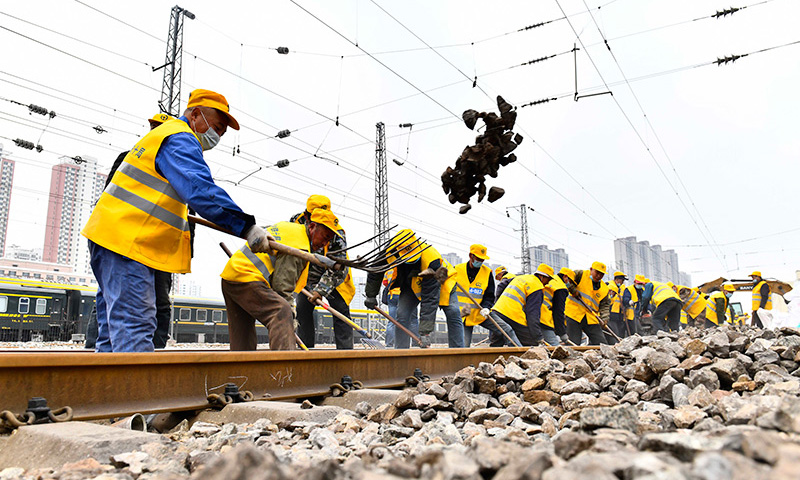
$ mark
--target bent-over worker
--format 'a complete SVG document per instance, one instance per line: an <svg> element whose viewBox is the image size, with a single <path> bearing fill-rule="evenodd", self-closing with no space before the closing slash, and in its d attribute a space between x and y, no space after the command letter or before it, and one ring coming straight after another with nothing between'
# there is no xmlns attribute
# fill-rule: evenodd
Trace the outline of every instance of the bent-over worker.
<svg viewBox="0 0 800 480"><path fill-rule="evenodd" d="M515 276L508 285L493 307L492 312L511 327L523 346L537 346L543 338L540 326L540 319L543 300L543 286L540 280L534 275L528 274Z"/></svg>
<svg viewBox="0 0 800 480"><path fill-rule="evenodd" d="M567 286L570 294L567 298L565 312L567 319L566 323L567 335L573 343L580 345L583 332L587 335L590 345L599 345L605 342L603 331L603 326L607 325L610 313L610 302L608 285L602 281L606 271L606 265L596 260L589 270L575 270L573 282Z"/></svg>

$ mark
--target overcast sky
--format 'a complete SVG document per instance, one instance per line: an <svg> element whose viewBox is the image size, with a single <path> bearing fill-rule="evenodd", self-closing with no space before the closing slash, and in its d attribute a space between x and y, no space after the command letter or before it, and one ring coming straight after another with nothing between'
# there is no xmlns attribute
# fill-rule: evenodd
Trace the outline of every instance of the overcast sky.
<svg viewBox="0 0 800 480"><path fill-rule="evenodd" d="M631 235L678 251L681 267L698 284L718 277L741 278L754 269L791 282L800 266L800 140L797 109L800 104L800 44L751 53L799 41L800 1L732 2L743 10L720 18L707 18L731 6L731 2L688 0L551 0L510 2L349 0L343 1L181 2L197 19L185 21L182 106L193 88L214 89L227 97L243 130L228 132L206 159L218 183L248 212L267 225L302 210L308 194L327 194L352 243L373 234L375 123L385 122L389 163L391 223L413 228L440 251L466 254L471 243L485 243L493 262L519 268L519 215L506 207L527 204L530 244L566 248L572 268L585 268L595 259L614 265L613 239ZM40 105L59 114L49 122L16 104L0 100L0 136L42 143L44 153L29 152L0 139L17 164L7 244L42 247L51 168L62 154L96 156L103 172L147 130L146 119L157 113L163 73L151 69L164 63L171 2L30 1L4 3L0 17L0 98ZM486 183L504 188L507 194L494 204L476 203L466 216L447 202L438 177L476 137L459 119L464 109L494 110L498 93L517 107L546 97L558 100L519 109L516 131L526 138L516 152L519 161L501 169L498 177ZM219 296L218 281L226 259L216 243L223 240L235 248L241 241L199 227L192 275L207 296ZM577 43L577 94L612 93L573 100L576 79L572 46ZM752 54L718 67L716 58ZM529 65L508 68L553 54L558 56ZM282 128L293 131L289 139L274 138ZM290 166L278 170L274 163L289 158ZM274 48L286 46L292 52L280 56ZM553 20L542 26L518 32L525 27Z"/></svg>

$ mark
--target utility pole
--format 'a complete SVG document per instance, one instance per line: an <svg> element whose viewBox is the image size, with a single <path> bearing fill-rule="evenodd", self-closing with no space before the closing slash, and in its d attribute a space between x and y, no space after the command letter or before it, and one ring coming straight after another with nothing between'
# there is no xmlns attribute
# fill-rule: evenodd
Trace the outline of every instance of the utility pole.
<svg viewBox="0 0 800 480"><path fill-rule="evenodd" d="M170 26L168 36L165 63L159 67L153 67L154 72L163 68L164 72L161 98L159 105L161 111L175 117L179 116L182 63L182 53L184 16L195 20L195 14L176 5L171 10Z"/></svg>
<svg viewBox="0 0 800 480"><path fill-rule="evenodd" d="M388 185L385 139L385 127L383 122L377 122L376 127L375 174L375 199L374 232L376 235L381 234L376 240L376 246L387 243L390 238L390 233L388 232L389 224Z"/></svg>
<svg viewBox="0 0 800 480"><path fill-rule="evenodd" d="M520 214L520 229L515 231L521 232L521 252L522 274L531 274L531 268L530 253L528 232L527 219L527 211L529 208L532 212L534 208L528 207L524 204L518 206L508 207L506 209L507 216L510 218L509 209L517 210Z"/></svg>

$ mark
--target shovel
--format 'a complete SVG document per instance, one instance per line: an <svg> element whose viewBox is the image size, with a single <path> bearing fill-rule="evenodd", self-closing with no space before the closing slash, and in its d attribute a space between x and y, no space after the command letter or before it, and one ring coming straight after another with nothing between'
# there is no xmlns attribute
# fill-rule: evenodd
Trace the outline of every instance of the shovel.
<svg viewBox="0 0 800 480"><path fill-rule="evenodd" d="M360 340L367 346L376 349L385 349L385 346L377 340L374 339L367 331L363 329L350 319L344 315L323 302L319 299L314 297L305 287L301 291L309 300L313 300L316 305L321 307L328 311L335 317L347 324L364 337Z"/></svg>

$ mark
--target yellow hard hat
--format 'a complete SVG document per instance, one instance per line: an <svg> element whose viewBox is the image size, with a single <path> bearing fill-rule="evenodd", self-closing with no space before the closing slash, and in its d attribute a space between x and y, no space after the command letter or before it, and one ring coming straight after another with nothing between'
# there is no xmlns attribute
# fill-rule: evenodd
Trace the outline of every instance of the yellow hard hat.
<svg viewBox="0 0 800 480"><path fill-rule="evenodd" d="M596 262L593 262L591 268L605 275L606 273L606 265L603 263L598 261L594 261Z"/></svg>
<svg viewBox="0 0 800 480"><path fill-rule="evenodd" d="M670 282L667 282L667 286L669 286L671 288L675 287L675 285L672 281L668 281Z"/></svg>
<svg viewBox="0 0 800 480"><path fill-rule="evenodd" d="M572 282L577 283L575 279L575 275L574 271L566 267L560 268L559 275L564 275L568 277Z"/></svg>
<svg viewBox="0 0 800 480"><path fill-rule="evenodd" d="M614 274L614 278L620 277L624 277L627 281L628 278L624 273L620 271L616 271Z"/></svg>
<svg viewBox="0 0 800 480"><path fill-rule="evenodd" d="M393 237L387 249L389 256L386 262L391 263L399 257L405 258L405 263L409 263L417 261L422 256L422 247L416 236L414 231L410 229L402 229Z"/></svg>
<svg viewBox="0 0 800 480"><path fill-rule="evenodd" d="M729 292L735 292L736 289L734 285L730 284L724 284L723 286L723 290Z"/></svg>
<svg viewBox="0 0 800 480"><path fill-rule="evenodd" d="M158 113L148 120L152 127L153 124L159 125L163 123L172 118L171 116L165 113Z"/></svg>
<svg viewBox="0 0 800 480"><path fill-rule="evenodd" d="M480 259L484 260L488 260L490 258L487 254L487 249L485 246L478 244L474 244L470 246L470 251L469 253Z"/></svg>
<svg viewBox="0 0 800 480"><path fill-rule="evenodd" d="M218 93L209 90L201 89L196 89L190 93L189 99L187 104L187 108L192 108L198 106L203 106L213 108L217 110L227 118L229 126L235 130L239 130L240 128L238 121L229 113L229 105L225 97Z"/></svg>
<svg viewBox="0 0 800 480"><path fill-rule="evenodd" d="M750 277L759 276L757 277L762 277L761 271L754 271L749 275Z"/></svg>
<svg viewBox="0 0 800 480"><path fill-rule="evenodd" d="M534 273L536 274L540 274L545 275L552 278L554 275L554 269L550 266L544 263L540 263L537 269Z"/></svg>
<svg viewBox="0 0 800 480"><path fill-rule="evenodd" d="M646 278L642 275L640 274L636 274L634 278L634 282L636 283L640 283L645 284L643 283L648 283Z"/></svg>
<svg viewBox="0 0 800 480"><path fill-rule="evenodd" d="M306 211L311 212L318 208L322 209L331 210L331 203L330 199L326 196L322 195L311 195L307 201L306 207Z"/></svg>
<svg viewBox="0 0 800 480"><path fill-rule="evenodd" d="M342 237L341 230L338 219L335 214L329 210L321 208L313 209L310 220L311 222L323 225L332 231L338 236Z"/></svg>
<svg viewBox="0 0 800 480"><path fill-rule="evenodd" d="M494 272L495 276L499 275L502 273L508 273L508 272L507 268L503 266L500 266L496 268Z"/></svg>

